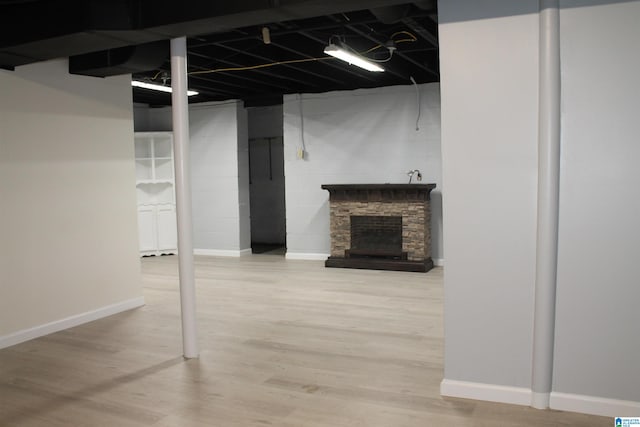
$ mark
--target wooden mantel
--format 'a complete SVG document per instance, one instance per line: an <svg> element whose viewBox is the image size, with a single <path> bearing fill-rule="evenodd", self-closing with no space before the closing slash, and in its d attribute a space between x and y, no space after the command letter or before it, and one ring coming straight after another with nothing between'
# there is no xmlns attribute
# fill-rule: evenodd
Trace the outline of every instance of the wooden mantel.
<svg viewBox="0 0 640 427"><path fill-rule="evenodd" d="M429 182L429 184L325 184L320 187L326 190L330 193L330 201L338 200L369 201L415 200L430 200L430 193L437 185Z"/></svg>

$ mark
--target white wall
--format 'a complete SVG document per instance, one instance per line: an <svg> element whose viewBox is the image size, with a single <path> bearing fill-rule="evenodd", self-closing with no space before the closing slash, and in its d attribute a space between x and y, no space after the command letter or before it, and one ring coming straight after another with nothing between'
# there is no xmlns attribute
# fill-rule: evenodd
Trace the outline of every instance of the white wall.
<svg viewBox="0 0 640 427"><path fill-rule="evenodd" d="M415 87L409 84L404 86L302 95L302 122L300 106L300 95L289 95L284 97L284 149L286 182L287 242L287 256L300 257L327 256L330 251L328 192L319 188L323 184L367 183L408 183L406 172L413 169L421 170L424 183L437 183L437 188L432 194L432 253L435 260L443 257L442 242L440 123L440 97L438 84L420 85L421 111L418 132L415 127L418 112ZM303 146L303 139L307 157L303 160L297 158L297 149Z"/></svg>
<svg viewBox="0 0 640 427"><path fill-rule="evenodd" d="M439 2L442 111L443 180L446 192L444 203L444 243L447 250L445 284L445 380L530 388L532 342L533 296L535 269L537 155L537 74L538 17L527 10L537 8L537 0L520 1L516 7L511 0L482 2L482 8L500 17L505 10L514 16L462 21L479 6L475 0L450 0Z"/></svg>
<svg viewBox="0 0 640 427"><path fill-rule="evenodd" d="M247 128L244 110L236 100L231 102L191 105L189 109L190 124L193 203L194 245L197 253L219 255L239 255L241 251L250 250L248 192L248 154L246 130L238 130Z"/></svg>
<svg viewBox="0 0 640 427"><path fill-rule="evenodd" d="M1 213L0 230L2 268L0 272L0 347L142 304L137 236L132 106L129 76L102 79L68 75L66 61L60 60L20 67L14 72L0 71L0 198Z"/></svg>
<svg viewBox="0 0 640 427"><path fill-rule="evenodd" d="M554 391L640 402L640 323L638 317L640 297L640 192L637 187L640 182L640 120L640 56L637 51L640 40L640 2L611 2L605 6L592 1L563 0L561 18L562 84L563 110L562 133L562 158L556 340L554 371ZM634 415L640 414L639 402ZM585 7L589 2L597 5Z"/></svg>

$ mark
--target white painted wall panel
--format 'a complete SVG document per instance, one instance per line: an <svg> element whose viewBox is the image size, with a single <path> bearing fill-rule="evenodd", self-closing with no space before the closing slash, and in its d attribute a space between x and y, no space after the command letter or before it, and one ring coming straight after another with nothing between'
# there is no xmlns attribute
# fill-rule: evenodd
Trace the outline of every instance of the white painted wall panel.
<svg viewBox="0 0 640 427"><path fill-rule="evenodd" d="M141 299L135 183L132 106L130 76L96 78L68 75L66 60L58 60L16 68L14 72L0 70L0 205L2 211L0 257L3 263L0 273L0 341L3 336L89 312L96 312L106 307Z"/></svg>

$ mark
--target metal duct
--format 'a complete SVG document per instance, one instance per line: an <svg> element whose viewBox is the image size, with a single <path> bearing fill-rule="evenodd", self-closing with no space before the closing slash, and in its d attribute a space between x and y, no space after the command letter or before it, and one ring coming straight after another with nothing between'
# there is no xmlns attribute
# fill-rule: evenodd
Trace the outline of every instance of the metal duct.
<svg viewBox="0 0 640 427"><path fill-rule="evenodd" d="M174 1L162 0L147 2L140 0L114 0L107 2L100 0L67 0L63 1L43 0L9 0L9 4L0 2L0 68L11 69L16 66L57 58L78 55L82 55L107 49L107 56L122 54L114 50L124 47L184 36L189 37L253 25L312 17L368 8L382 8L403 3L403 0L350 0L332 1L298 0L277 1L273 0L239 0L231 2L204 2L200 0L183 0L178 7Z"/></svg>
<svg viewBox="0 0 640 427"><path fill-rule="evenodd" d="M380 21L386 24L392 24L397 22L406 17L410 10L411 6L410 4L401 5L384 7L370 9L373 15Z"/></svg>
<svg viewBox="0 0 640 427"><path fill-rule="evenodd" d="M159 68L168 57L168 41L161 41L134 46L130 46L75 56L69 57L69 73L98 77L103 77L149 71Z"/></svg>

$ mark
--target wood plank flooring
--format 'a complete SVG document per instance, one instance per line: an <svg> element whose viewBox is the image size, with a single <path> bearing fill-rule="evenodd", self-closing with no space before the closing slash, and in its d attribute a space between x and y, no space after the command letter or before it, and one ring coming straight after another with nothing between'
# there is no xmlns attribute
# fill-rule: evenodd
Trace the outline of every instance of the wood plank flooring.
<svg viewBox="0 0 640 427"><path fill-rule="evenodd" d="M439 384L443 376L442 271L439 267L426 274L324 268L321 261L286 261L283 257L264 254L235 259L227 258L196 257L200 359L182 360L176 256L142 259L145 307L0 350L0 426L146 426L169 427L208 426L402 427L447 426L612 426L609 418L439 397Z"/></svg>

